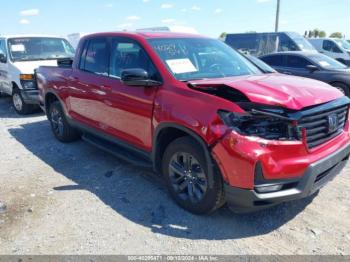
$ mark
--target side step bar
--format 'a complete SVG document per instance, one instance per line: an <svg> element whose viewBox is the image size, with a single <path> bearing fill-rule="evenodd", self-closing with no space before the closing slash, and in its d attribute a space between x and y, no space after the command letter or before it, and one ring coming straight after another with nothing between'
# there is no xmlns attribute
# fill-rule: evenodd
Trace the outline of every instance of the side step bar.
<svg viewBox="0 0 350 262"><path fill-rule="evenodd" d="M117 144L87 133L82 134L82 139L87 142L98 148L107 152L133 165L148 169L152 169L153 166L151 160L140 154L122 146Z"/></svg>

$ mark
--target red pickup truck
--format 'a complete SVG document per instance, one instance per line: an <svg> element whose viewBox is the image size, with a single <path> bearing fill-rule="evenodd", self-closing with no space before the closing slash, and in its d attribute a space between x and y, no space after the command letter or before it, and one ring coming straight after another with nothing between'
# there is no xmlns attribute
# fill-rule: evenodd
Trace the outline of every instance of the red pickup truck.
<svg viewBox="0 0 350 262"><path fill-rule="evenodd" d="M70 142L81 138L125 160L140 166L151 168L164 179L171 195L180 206L191 212L199 214L211 212L226 203L238 212L252 211L272 206L285 201L306 197L316 192L327 182L334 178L344 166L350 154L350 143L348 115L350 100L336 89L324 83L308 79L266 72L220 41L196 35L165 33L98 33L81 38L74 60L61 60L58 67L40 67L36 73L42 107L46 112L55 137L62 142Z"/></svg>

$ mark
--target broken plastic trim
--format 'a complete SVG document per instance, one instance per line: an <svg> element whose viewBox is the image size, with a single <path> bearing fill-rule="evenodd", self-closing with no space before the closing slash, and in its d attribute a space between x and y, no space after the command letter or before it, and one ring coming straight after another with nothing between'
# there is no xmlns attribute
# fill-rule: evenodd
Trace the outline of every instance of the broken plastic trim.
<svg viewBox="0 0 350 262"><path fill-rule="evenodd" d="M188 87L195 90L222 98L228 100L232 102L250 102L250 101L246 95L241 92L237 90L222 84L200 84L190 83L189 82Z"/></svg>

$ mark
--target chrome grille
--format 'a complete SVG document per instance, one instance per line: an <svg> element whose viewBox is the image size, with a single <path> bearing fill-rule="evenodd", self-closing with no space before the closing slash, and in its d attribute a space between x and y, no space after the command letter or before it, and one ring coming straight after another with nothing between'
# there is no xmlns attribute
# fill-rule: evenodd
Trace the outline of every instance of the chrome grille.
<svg viewBox="0 0 350 262"><path fill-rule="evenodd" d="M344 128L346 120L348 113L348 106L344 106L340 107L327 110L323 111L302 117L298 122L299 126L306 129L306 135L308 146L309 148L313 148L318 146L328 141L337 136L341 133Z"/></svg>

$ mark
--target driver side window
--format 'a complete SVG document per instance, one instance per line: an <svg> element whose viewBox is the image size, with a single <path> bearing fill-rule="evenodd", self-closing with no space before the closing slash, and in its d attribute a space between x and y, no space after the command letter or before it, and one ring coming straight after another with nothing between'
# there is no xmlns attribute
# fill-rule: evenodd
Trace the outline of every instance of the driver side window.
<svg viewBox="0 0 350 262"><path fill-rule="evenodd" d="M304 69L308 67L306 66L312 65L309 61L302 57L290 55L288 56L287 57L287 67L295 68L300 69Z"/></svg>
<svg viewBox="0 0 350 262"><path fill-rule="evenodd" d="M130 39L122 39L116 38L112 39L111 43L110 66L109 65L110 71L109 76L111 77L120 79L122 71L128 69L144 69L152 80L159 81L161 80L159 74L145 50L136 42Z"/></svg>
<svg viewBox="0 0 350 262"><path fill-rule="evenodd" d="M323 43L323 49L330 52L338 53L342 53L342 52L338 46L333 42L329 40L325 40Z"/></svg>

